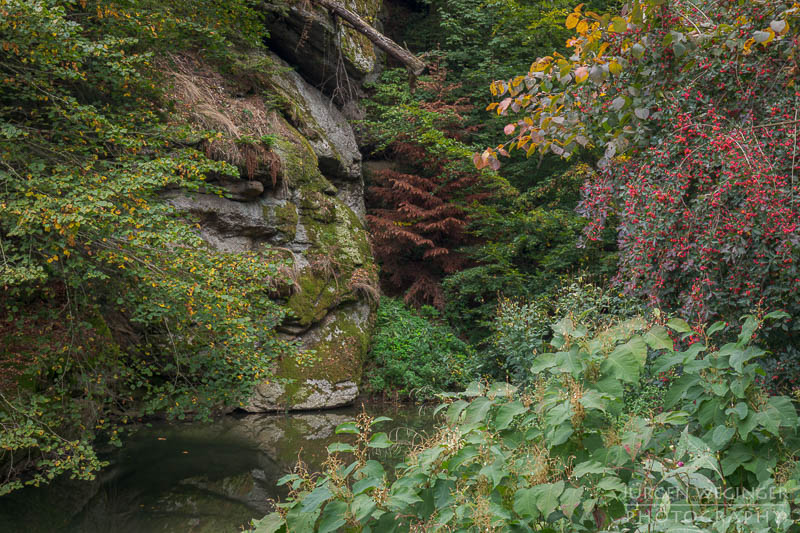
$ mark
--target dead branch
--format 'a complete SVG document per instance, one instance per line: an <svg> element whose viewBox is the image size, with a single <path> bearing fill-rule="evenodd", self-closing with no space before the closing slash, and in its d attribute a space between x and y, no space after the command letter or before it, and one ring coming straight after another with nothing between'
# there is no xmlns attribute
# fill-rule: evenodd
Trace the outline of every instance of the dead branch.
<svg viewBox="0 0 800 533"><path fill-rule="evenodd" d="M364 35L379 48L404 65L414 77L418 76L426 69L426 64L410 52L393 41L378 31L365 21L357 14L350 10L340 3L332 0L312 0L312 1L343 19L352 26L355 30Z"/></svg>

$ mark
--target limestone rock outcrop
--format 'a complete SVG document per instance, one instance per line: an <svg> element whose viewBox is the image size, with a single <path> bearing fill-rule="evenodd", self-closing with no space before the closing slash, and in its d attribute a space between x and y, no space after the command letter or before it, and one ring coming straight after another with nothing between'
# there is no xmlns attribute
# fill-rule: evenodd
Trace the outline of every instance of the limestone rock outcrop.
<svg viewBox="0 0 800 533"><path fill-rule="evenodd" d="M361 158L352 129L333 102L275 55L265 55L251 59L261 67L256 75L244 80L227 77L191 57L174 58L170 67L174 72L172 92L178 117L224 134L203 146L210 155L238 166L242 180L212 176L209 189L219 186L228 193L172 191L165 193L171 203L197 220L200 233L212 248L233 253L270 246L290 263L291 284L277 288L275 296L292 311L279 330L287 339L297 340L302 350L301 357L276 361L274 371L276 378L258 385L245 409L250 411L303 410L335 407L351 403L357 395L377 302L377 272L365 227Z"/></svg>
<svg viewBox="0 0 800 533"><path fill-rule="evenodd" d="M337 22L329 12L307 0L296 0L288 4L278 3L266 11L266 25L270 33L270 46L282 57L295 66L304 78L341 103L353 98L363 82L378 68L379 60L372 44L366 37L346 25ZM369 23L376 24L383 0L343 0L342 4Z"/></svg>

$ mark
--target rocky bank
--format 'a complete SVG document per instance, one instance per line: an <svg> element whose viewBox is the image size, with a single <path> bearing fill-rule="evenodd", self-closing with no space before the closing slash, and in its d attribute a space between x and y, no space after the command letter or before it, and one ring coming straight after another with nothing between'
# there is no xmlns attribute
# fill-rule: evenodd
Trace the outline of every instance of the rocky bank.
<svg viewBox="0 0 800 533"><path fill-rule="evenodd" d="M362 84L375 70L379 60L370 42L306 1L272 7L265 16L270 37L265 41L270 51L250 52L226 75L192 55L172 56L164 64L176 118L221 133L217 139L200 142L208 155L238 166L242 179L210 176L210 182L227 190L226 194L167 192L170 202L199 220L200 232L210 247L234 253L268 245L288 259L291 285L278 290L276 295L292 312L280 329L282 335L297 340L307 356L275 363L278 379L259 383L245 409L252 412L330 408L351 403L358 394L364 358L368 348L378 296L377 273L365 227L361 156L352 129L339 106L351 109ZM373 21L381 7L379 0L350 1L347 6Z"/></svg>

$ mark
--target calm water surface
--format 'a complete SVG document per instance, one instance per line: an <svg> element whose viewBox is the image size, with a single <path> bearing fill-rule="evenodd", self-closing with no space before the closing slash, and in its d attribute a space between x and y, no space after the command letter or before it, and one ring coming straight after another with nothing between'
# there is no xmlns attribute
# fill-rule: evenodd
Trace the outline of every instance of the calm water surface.
<svg viewBox="0 0 800 533"><path fill-rule="evenodd" d="M271 500L285 497L285 491L276 486L276 481L291 469L299 457L308 464L309 470L318 470L327 455L325 449L331 442L347 440L345 435L334 435L335 426L355 418L361 407L331 411L282 415L230 415L208 424L191 423L183 424L157 423L128 438L123 448L106 457L111 463L93 483L61 480L45 487L24 489L0 498L0 533L223 533L240 531L253 518L259 518L272 510ZM369 404L364 408L374 416L390 416L394 421L382 423L376 430L385 431L400 444L376 457L390 468L402 459L403 447L429 433L433 428L432 409Z"/></svg>

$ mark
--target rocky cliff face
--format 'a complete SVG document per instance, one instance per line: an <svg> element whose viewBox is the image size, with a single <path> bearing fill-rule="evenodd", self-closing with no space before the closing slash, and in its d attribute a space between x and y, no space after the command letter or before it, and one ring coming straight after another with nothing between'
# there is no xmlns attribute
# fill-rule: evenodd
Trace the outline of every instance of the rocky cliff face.
<svg viewBox="0 0 800 533"><path fill-rule="evenodd" d="M269 47L297 68L298 72L315 87L319 87L340 104L348 101L358 94L362 83L376 71L379 65L378 58L370 41L365 37L348 26L336 22L327 11L312 4L310 0L299 0L275 5L267 11L266 23L270 33ZM374 25L378 25L378 15L382 6L382 0L340 0L343 5L360 15L362 19Z"/></svg>
<svg viewBox="0 0 800 533"><path fill-rule="evenodd" d="M363 180L360 155L351 127L331 98L316 87L335 92L337 88L326 84L329 54L352 58L344 62L347 83L358 84L376 65L372 46L337 26L327 15L297 4L281 17L270 15L271 46L296 63L296 70L276 54L254 54L245 61L248 66L241 76L225 76L192 56L173 57L164 68L171 73L171 92L179 118L222 134L218 139L203 144L208 155L238 165L242 180L211 176L211 180L228 191L227 196L170 191L169 202L199 219L201 234L212 248L233 253L269 245L282 252L290 264L294 285L278 291L292 314L281 327L282 335L298 340L305 354L299 359L277 361L275 370L279 379L258 384L246 409L252 411L294 410L336 407L352 402L357 395L377 302L377 273L364 224ZM304 35L299 25L302 20L310 28ZM369 9L376 13L379 3L372 2ZM284 37L297 29L296 37Z"/></svg>

